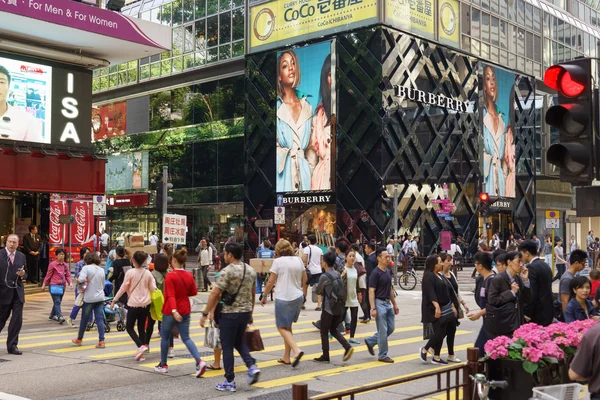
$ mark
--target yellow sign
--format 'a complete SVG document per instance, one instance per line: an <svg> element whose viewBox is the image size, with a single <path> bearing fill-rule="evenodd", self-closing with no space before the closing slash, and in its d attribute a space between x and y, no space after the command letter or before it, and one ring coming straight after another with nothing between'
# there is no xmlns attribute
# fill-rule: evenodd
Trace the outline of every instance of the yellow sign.
<svg viewBox="0 0 600 400"><path fill-rule="evenodd" d="M459 15L459 2L456 0L438 0L439 9L438 13L439 17L439 38L440 42L459 47L460 34L459 23L460 20Z"/></svg>
<svg viewBox="0 0 600 400"><path fill-rule="evenodd" d="M559 219L560 217L560 211L554 210L547 210L545 214L546 219Z"/></svg>
<svg viewBox="0 0 600 400"><path fill-rule="evenodd" d="M328 33L346 30L376 22L378 18L378 0L276 0L270 2L257 5L250 8L249 28L250 44L250 52L262 50L325 35Z"/></svg>
<svg viewBox="0 0 600 400"><path fill-rule="evenodd" d="M385 0L385 23L404 31L417 33L427 38L435 39L435 25L436 17L435 0ZM444 0L439 1L444 2Z"/></svg>

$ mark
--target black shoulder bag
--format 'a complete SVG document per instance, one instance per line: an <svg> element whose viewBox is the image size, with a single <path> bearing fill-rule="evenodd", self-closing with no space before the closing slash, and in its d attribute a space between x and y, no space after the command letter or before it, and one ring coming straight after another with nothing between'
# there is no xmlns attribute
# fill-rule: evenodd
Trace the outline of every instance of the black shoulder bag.
<svg viewBox="0 0 600 400"><path fill-rule="evenodd" d="M229 293L228 291L224 291L222 294L221 299L225 305L229 306L233 305L240 290L243 284L245 278L246 270L246 265L244 262L244 270L242 280L237 290L234 294Z"/></svg>

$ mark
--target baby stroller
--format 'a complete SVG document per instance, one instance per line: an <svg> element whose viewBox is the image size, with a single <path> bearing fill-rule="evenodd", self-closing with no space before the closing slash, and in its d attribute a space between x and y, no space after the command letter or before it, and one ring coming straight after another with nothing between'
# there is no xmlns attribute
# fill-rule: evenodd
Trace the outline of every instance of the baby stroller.
<svg viewBox="0 0 600 400"><path fill-rule="evenodd" d="M103 322L104 320L105 333L109 333L111 329L110 322L114 322L118 316L117 329L119 331L125 331L125 325L124 321L125 319L123 307L118 303L114 310L110 310L110 305L113 299L112 293L113 289L113 284L109 281L105 279L104 293L105 295L103 313ZM97 324L95 319L90 318L90 323L89 321L86 327L86 330L89 331Z"/></svg>

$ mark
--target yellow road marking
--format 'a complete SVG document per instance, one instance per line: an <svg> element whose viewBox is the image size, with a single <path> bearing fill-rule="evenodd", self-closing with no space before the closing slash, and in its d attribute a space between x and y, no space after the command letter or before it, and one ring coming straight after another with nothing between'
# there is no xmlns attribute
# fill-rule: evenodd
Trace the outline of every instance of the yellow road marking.
<svg viewBox="0 0 600 400"><path fill-rule="evenodd" d="M315 371L303 374L283 378L260 382L253 386L263 388L272 388L315 379L317 377L327 376L356 371L380 367L384 366L391 365L377 361L373 361L365 363L348 365L327 370ZM404 344L414 343L423 341L422 337L417 337L389 342L389 347ZM396 363L411 361L420 359L419 355L412 354L393 358ZM459 346L455 346L455 351L461 351L473 346L471 343ZM337 355L343 354L344 350L336 350L330 354ZM456 331L457 335L470 333L470 331ZM368 351L364 348L353 351L355 352ZM314 355L305 355L305 357L311 357ZM259 363L258 366L261 367L263 363ZM241 371L245 370L245 367L240 369Z"/></svg>
<svg viewBox="0 0 600 400"><path fill-rule="evenodd" d="M88 345L86 346L80 346L49 350L50 352L57 353L66 353L91 349L95 349L95 345ZM108 340L105 345L107 348L133 344L131 340L116 342L111 342ZM126 351L118 353L114 353L119 355L112 355L116 357L132 354L135 354L135 350L133 351ZM204 337L204 331L202 332L190 335L191 338L200 338ZM271 328L275 325L258 325L254 328L261 329L266 329ZM316 328L309 328L307 329L293 332L300 333L314 331ZM297 325L302 325L311 324L311 321L304 321L294 324ZM152 342L159 343L161 338L155 338L150 340ZM58 341L58 344L71 343L71 340L65 341ZM277 332L273 332L273 337L280 334ZM33 347L39 346L37 344L30 345L28 346ZM185 345L177 345L181 348L185 347ZM108 356L103 354L101 358L105 358ZM20 348L28 348L25 346L20 346ZM196 329L203 329L199 327Z"/></svg>

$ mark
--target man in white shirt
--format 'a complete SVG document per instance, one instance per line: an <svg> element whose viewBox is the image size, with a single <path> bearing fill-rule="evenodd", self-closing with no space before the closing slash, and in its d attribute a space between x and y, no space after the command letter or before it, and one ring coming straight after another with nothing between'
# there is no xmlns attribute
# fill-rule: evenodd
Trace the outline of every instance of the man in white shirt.
<svg viewBox="0 0 600 400"><path fill-rule="evenodd" d="M154 231L152 231L151 234L150 238L149 236L149 241L150 245L155 246L157 245L158 241L158 237L156 236Z"/></svg>
<svg viewBox="0 0 600 400"><path fill-rule="evenodd" d="M392 256L392 260L394 257L395 251L394 247L395 242L394 239L390 238L387 245L386 249L388 253L388 254Z"/></svg>
<svg viewBox="0 0 600 400"><path fill-rule="evenodd" d="M308 236L308 238L310 244L304 248L302 258L311 275L310 281L304 289L304 295L307 296L308 285L314 288L318 283L322 273L321 260L323 253L321 249L316 244L316 236L312 234ZM321 311L321 296L318 296L317 301L317 306L316 311Z"/></svg>
<svg viewBox="0 0 600 400"><path fill-rule="evenodd" d="M42 136L41 132L42 126L41 121L37 121L33 115L20 108L9 105L7 101L10 87L11 77L9 71L4 67L0 65L0 138L4 139L22 141L33 141L38 142L42 141ZM50 143L49 139L46 143Z"/></svg>
<svg viewBox="0 0 600 400"><path fill-rule="evenodd" d="M415 236L413 240L411 242L411 246L413 253L415 257L418 257L420 253L418 248L419 238L418 236Z"/></svg>
<svg viewBox="0 0 600 400"><path fill-rule="evenodd" d="M109 245L110 236L105 232L107 231L103 231L103 233L100 238L101 244L101 254L104 255L108 255Z"/></svg>

